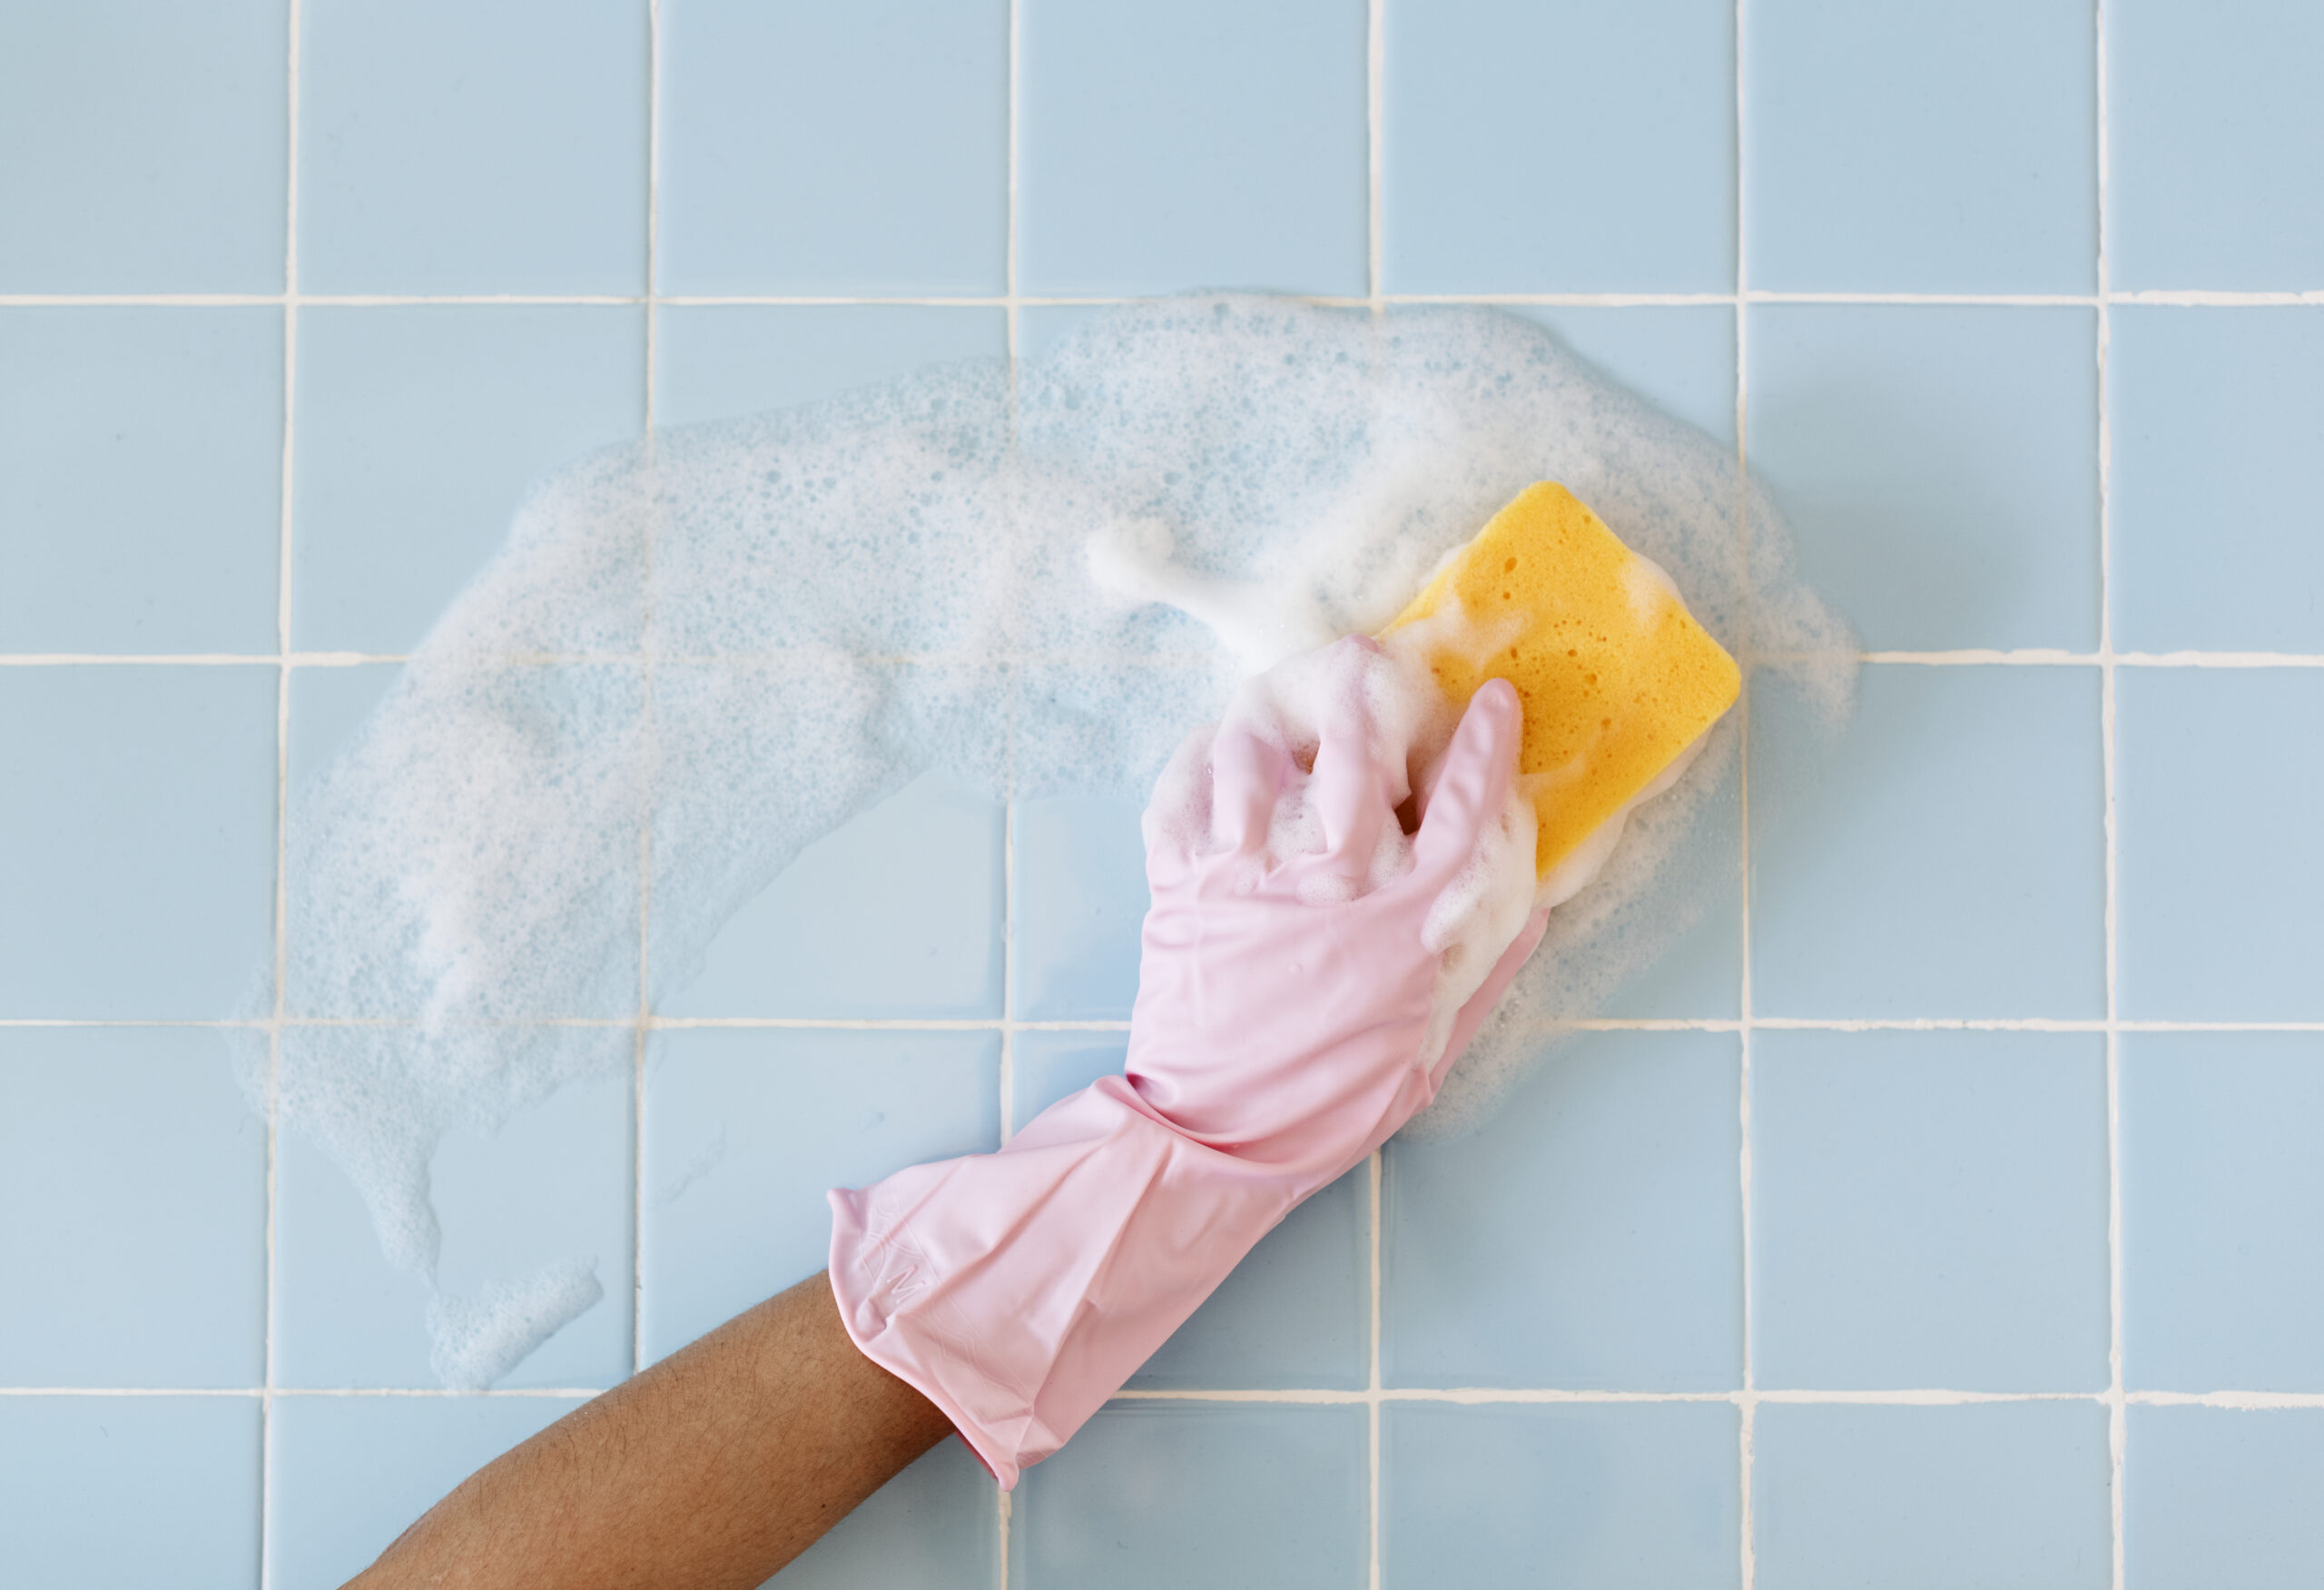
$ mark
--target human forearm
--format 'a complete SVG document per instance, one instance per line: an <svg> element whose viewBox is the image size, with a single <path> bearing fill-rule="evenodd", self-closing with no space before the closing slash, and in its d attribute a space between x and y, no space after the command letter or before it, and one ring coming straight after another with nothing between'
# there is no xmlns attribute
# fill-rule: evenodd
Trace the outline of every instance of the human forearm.
<svg viewBox="0 0 2324 1590"><path fill-rule="evenodd" d="M756 1586L951 1428L921 1393L865 1358L845 1334L822 1273L734 1319L532 1437L467 1480L389 1548L351 1590L602 1590L650 1585L659 1590Z"/></svg>

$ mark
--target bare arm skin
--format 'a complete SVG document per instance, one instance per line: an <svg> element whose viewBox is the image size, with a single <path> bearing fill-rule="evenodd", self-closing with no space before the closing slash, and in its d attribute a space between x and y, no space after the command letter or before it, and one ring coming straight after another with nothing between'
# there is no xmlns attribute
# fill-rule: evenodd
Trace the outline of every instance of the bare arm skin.
<svg viewBox="0 0 2324 1590"><path fill-rule="evenodd" d="M845 1333L823 1273L761 1304L572 1413L473 1475L397 1540L348 1590L749 1590L793 1559L881 1486L952 1430L948 1419L918 1391L864 1358Z"/></svg>

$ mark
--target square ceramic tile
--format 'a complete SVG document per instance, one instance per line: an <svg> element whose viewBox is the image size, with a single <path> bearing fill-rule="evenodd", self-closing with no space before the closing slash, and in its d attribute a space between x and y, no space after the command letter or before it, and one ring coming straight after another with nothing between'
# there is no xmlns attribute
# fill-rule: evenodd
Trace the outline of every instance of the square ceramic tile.
<svg viewBox="0 0 2324 1590"><path fill-rule="evenodd" d="M2324 768L2313 726L2324 720L2324 675L2311 669L2128 668L2117 675L2121 1003L2124 1016L2147 1020L2302 1021L2324 1020L2324 983L2315 973L2324 955L2324 921L2315 904L2324 887L2324 834L2315 823L2312 792Z"/></svg>
<svg viewBox="0 0 2324 1590"><path fill-rule="evenodd" d="M1289 0L1262 8L1215 0L1157 7L1125 0L1024 0L1019 17L1018 213L1020 290L1034 294L1140 294L1209 286L1354 295L1367 291L1366 15L1353 0Z"/></svg>
<svg viewBox="0 0 2324 1590"><path fill-rule="evenodd" d="M2311 1408L2255 1410L2183 1407L2133 1407L2127 1411L2124 1580L2130 1590L2171 1590L2191 1585L2234 1585L2254 1590L2291 1590L2324 1580L2324 1516L2314 1504L2324 1485L2324 1414Z"/></svg>
<svg viewBox="0 0 2324 1590"><path fill-rule="evenodd" d="M468 1475L579 1406L574 1397L284 1397L273 1402L266 1516L270 1583L277 1590L329 1590L367 1566L406 1528Z"/></svg>
<svg viewBox="0 0 2324 1590"><path fill-rule="evenodd" d="M1613 380L1632 390L1669 414L1730 444L1734 439L1736 404L1736 311L1725 305L1633 305L1619 307L1522 306L1509 311L1551 328L1566 345Z"/></svg>
<svg viewBox="0 0 2324 1590"><path fill-rule="evenodd" d="M1020 307L1018 352L1019 359L1038 359L1049 353L1085 324L1107 313L1111 305L1073 304L1038 304Z"/></svg>
<svg viewBox="0 0 2324 1590"><path fill-rule="evenodd" d="M684 1016L901 1017L926 1019L997 1017L1001 1013L1004 809L990 799L936 775L926 775L810 844L793 863L718 929L697 973L657 1002L661 1013ZM668 968L656 943L656 965Z"/></svg>
<svg viewBox="0 0 2324 1590"><path fill-rule="evenodd" d="M865 1186L907 1165L992 1150L999 1145L999 1043L997 1033L815 1030L684 1030L657 1033L649 1052L643 1139L644 1362L652 1361L827 1265L830 1241L829 1190Z"/></svg>
<svg viewBox="0 0 2324 1590"><path fill-rule="evenodd" d="M294 471L293 627L299 649L402 653L413 647L471 574L505 541L515 511L535 482L592 448L635 435L643 423L643 311L627 307L463 306L312 309L300 316Z"/></svg>
<svg viewBox="0 0 2324 1590"><path fill-rule="evenodd" d="M1511 1585L1538 1582L1546 1565L1555 1565L1554 1583L1579 1590L1636 1585L1730 1586L1740 1579L1738 1413L1727 1403L1561 1407L1391 1403L1382 1409L1382 1560L1385 1583L1400 1586Z"/></svg>
<svg viewBox="0 0 2324 1590"><path fill-rule="evenodd" d="M1761 1015L1808 1017L2097 1018L2104 1013L2102 853L2099 679L2092 667L1871 666L1862 671L1856 717L1834 746L1790 687L1765 675L1752 686L1752 947L1755 1007Z"/></svg>
<svg viewBox="0 0 2324 1590"><path fill-rule="evenodd" d="M2324 48L2324 16L2299 0L2250 0L2228 11L2196 0L2109 0L2105 9L2108 59L2110 267L2115 289L2312 290L2324 283L2324 222L2312 201L2314 172L2324 158L2324 109L2315 94L2313 64Z"/></svg>
<svg viewBox="0 0 2324 1590"><path fill-rule="evenodd" d="M110 4L11 7L0 24L0 146L14 153L0 167L0 291L25 293L271 292L283 286L289 7L281 0L229 0L194 9L115 0Z"/></svg>
<svg viewBox="0 0 2324 1590"><path fill-rule="evenodd" d="M0 1386L248 1388L263 1381L266 1128L242 1100L217 1035L196 1028L37 1028L0 1031L0 1270L35 1307L0 1311Z"/></svg>
<svg viewBox="0 0 2324 1590"><path fill-rule="evenodd" d="M308 0L300 13L299 283L307 293L484 294L619 294L645 287L650 25L647 13L621 0L508 0L485 6L435 0L381 6L355 0Z"/></svg>
<svg viewBox="0 0 2324 1590"><path fill-rule="evenodd" d="M1066 1590L1102 1584L1109 1590L1156 1590L1200 1583L1265 1585L1272 1590L1334 1590L1360 1582L1366 1558L1366 1415L1362 1407L1142 1402L1112 1403L1092 1418L1063 1451L1027 1472L1015 1495L1010 1537L1010 1582L1031 1590Z"/></svg>
<svg viewBox="0 0 2324 1590"><path fill-rule="evenodd" d="M2324 432L2324 307L2201 309L2124 305L2113 310L2108 371L2112 451L2111 594L2116 649L2324 652L2324 538L2316 534L2311 481L2304 466Z"/></svg>
<svg viewBox="0 0 2324 1590"><path fill-rule="evenodd" d="M261 1405L256 1397L0 1397L0 1557L17 1584L75 1586L75 1590L135 1590L163 1584L190 1590L247 1590L260 1580Z"/></svg>
<svg viewBox="0 0 2324 1590"><path fill-rule="evenodd" d="M768 1583L781 1590L855 1590L876 1585L881 1590L953 1590L957 1585L994 1582L999 1575L999 1524L994 1481L963 1441L947 1438L889 1482Z"/></svg>
<svg viewBox="0 0 2324 1590"><path fill-rule="evenodd" d="M1985 1391L2102 1390L2109 1379L2108 1167L2104 1040L2097 1034L2005 1032L1759 1032L1753 1042L1753 1365L1761 1388L1852 1390L1916 1388Z"/></svg>
<svg viewBox="0 0 2324 1590"><path fill-rule="evenodd" d="M1750 310L1749 462L1772 489L1796 535L1802 570L1875 650L2043 647L2093 651L2099 634L2098 387L2095 311L2081 308L1775 304Z"/></svg>
<svg viewBox="0 0 2324 1590"><path fill-rule="evenodd" d="M2324 1197L2324 1170L2313 1150L2324 1130L2324 1035L2309 1032L2132 1033L2122 1037L2122 1149L2125 1380L2133 1388L2201 1392L2226 1389L2294 1392L2324 1392L2324 1239L2310 1213Z"/></svg>
<svg viewBox="0 0 2324 1590"><path fill-rule="evenodd" d="M1439 1141L1407 1134L1388 1148L1384 1195L1383 1368L1388 1385L1718 1391L1741 1384L1742 1284L1737 1038L1731 1033L1604 1032L1578 1036L1551 1050L1497 1102L1475 1131Z"/></svg>
<svg viewBox="0 0 2324 1590"><path fill-rule="evenodd" d="M1666 1020L1735 1020L1739 1017L1742 973L1742 830L1740 757L1732 757L1699 808L1689 831L1679 836L1665 864L1689 882L1684 894L1674 896L1669 907L1677 936L1607 995L1596 1013L1608 1018ZM1554 921L1547 943L1556 946L1560 933ZM1712 756L1728 755L1724 746L1711 752ZM1586 909L1587 896L1576 907Z"/></svg>
<svg viewBox="0 0 2324 1590"><path fill-rule="evenodd" d="M2096 228L2094 22L2090 0L1966 0L1952 5L1836 5L1827 0L1761 0L1745 11L1745 227L1751 287L1777 291L2014 293L2088 293L2095 284Z"/></svg>
<svg viewBox="0 0 2324 1590"><path fill-rule="evenodd" d="M1128 1020L1137 992L1142 923L1148 903L1137 808L1127 800L1068 795L1034 799L1013 805L1015 876L1012 883L1013 935L1010 970L1014 1014L1019 1021Z"/></svg>
<svg viewBox="0 0 2324 1590"><path fill-rule="evenodd" d="M400 675L401 664L324 664L293 668L290 693L289 774L286 1010L294 1016L419 1018L423 1012L411 1002L428 983L413 957L385 966L343 959L347 936L336 931L339 912L353 909L330 892L303 886L340 832L329 825L341 810L315 801L317 781L357 739ZM475 993L488 1015L513 1020L585 1017L627 1022L639 1007L636 918L639 854L635 824L617 822L565 838L564 863L587 883L568 884L575 916L618 925L590 943L594 964L577 934L564 947L573 961L557 974L563 988L552 1009L519 1007L490 988ZM466 703L490 712L503 727L547 718L584 726L579 732L612 737L635 734L646 706L641 668L626 663L536 666L520 662L504 668L470 675ZM626 1055L630 1035L572 1028L565 1037L576 1044L607 1042Z"/></svg>
<svg viewBox="0 0 2324 1590"><path fill-rule="evenodd" d="M1128 1383L1135 1388L1359 1388L1368 1381L1370 1279L1368 1166L1358 1166L1309 1199L1257 1243L1196 1311ZM1122 1033L1029 1031L1012 1034L1013 1096L1017 1118L1021 1124L1058 1100L1123 1068L1128 1040Z"/></svg>
<svg viewBox="0 0 2324 1590"><path fill-rule="evenodd" d="M257 653L275 650L282 434L281 314L273 309L78 308L10 308L0 317L0 647L16 652Z"/></svg>
<svg viewBox="0 0 2324 1590"><path fill-rule="evenodd" d="M2102 1590L2112 1582L2107 1412L2093 1400L1926 1407L1761 1405L1756 1417L1754 1480L1756 1582L1768 1590L1854 1590L1871 1585L1924 1590L1956 1585L2041 1585L2046 1590Z"/></svg>
<svg viewBox="0 0 2324 1590"><path fill-rule="evenodd" d="M293 1129L281 1138L277 1174L274 1351L278 1383L294 1388L438 1388L447 1377L432 1358L428 1324L432 1303L472 1304L556 1269L579 1265L594 1274L603 1296L507 1369L493 1384L517 1389L608 1386L630 1373L634 1270L631 1249L634 1169L630 1128L631 1076L626 1072L571 1083L488 1132L462 1124L448 1131L429 1161L428 1192L442 1239L433 1286L389 1261L359 1189L319 1145ZM328 1045L346 1046L363 1036L347 1029L290 1029L283 1033L286 1070ZM406 1044L425 1042L414 1034L396 1034Z"/></svg>
<svg viewBox="0 0 2324 1590"><path fill-rule="evenodd" d="M76 666L0 669L0 736L19 775L0 781L0 830L20 839L0 848L0 1014L18 1017L190 1018L230 1016L271 959L275 841L275 670L270 667Z"/></svg>
<svg viewBox="0 0 2324 1590"><path fill-rule="evenodd" d="M1010 19L1005 0L934 6L888 0L843 6L681 0L663 11L657 289L676 294L974 294L1005 290Z"/></svg>
<svg viewBox="0 0 2324 1590"><path fill-rule="evenodd" d="M655 348L655 424L675 425L806 403L851 390L890 381L933 363L1006 355L1006 312L990 308L852 304L849 305L666 305L659 308Z"/></svg>
<svg viewBox="0 0 2324 1590"><path fill-rule="evenodd" d="M1384 218L1387 290L1402 293L1587 291L1728 291L1734 283L1734 7L1718 0L1663 0L1617 7L1485 0L1399 0L1386 8Z"/></svg>

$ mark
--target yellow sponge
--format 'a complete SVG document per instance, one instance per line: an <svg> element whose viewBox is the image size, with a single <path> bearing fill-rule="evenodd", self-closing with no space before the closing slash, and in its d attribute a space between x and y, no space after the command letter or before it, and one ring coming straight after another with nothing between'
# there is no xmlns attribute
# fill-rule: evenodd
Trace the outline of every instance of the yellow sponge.
<svg viewBox="0 0 2324 1590"><path fill-rule="evenodd" d="M1507 677L1523 703L1523 734L1518 768L1538 815L1537 874L1542 877L1663 774L1737 698L1741 676L1734 660L1694 619L1661 569L1628 549L1591 510L1559 484L1542 481L1524 489L1446 563L1382 637L1411 626L1437 680L1455 706L1462 706L1488 677Z"/></svg>

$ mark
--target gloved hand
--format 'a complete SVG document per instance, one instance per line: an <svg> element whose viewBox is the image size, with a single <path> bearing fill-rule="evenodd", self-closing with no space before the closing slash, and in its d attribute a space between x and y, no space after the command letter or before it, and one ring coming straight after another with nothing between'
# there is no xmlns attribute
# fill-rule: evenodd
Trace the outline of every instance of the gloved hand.
<svg viewBox="0 0 2324 1590"><path fill-rule="evenodd" d="M830 1281L856 1346L939 1406L1006 1487L1071 1437L1292 1208L1357 1164L1423 1107L1540 938L1545 916L1533 909L1533 811L1510 790L1521 720L1514 690L1497 680L1479 691L1425 784L1423 820L1407 837L1394 814L1407 795L1407 756L1425 740L1433 689L1367 640L1345 640L1253 682L1217 730L1190 738L1167 771L1143 822L1151 894L1126 1070L1051 1106L997 1152L909 1168L862 1191L834 1190Z"/></svg>

